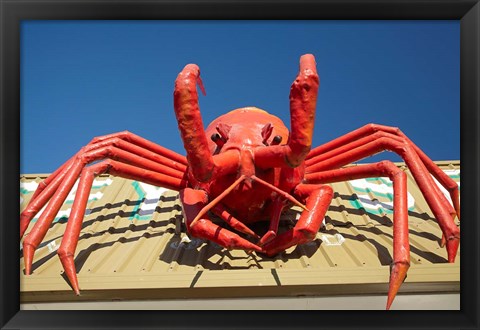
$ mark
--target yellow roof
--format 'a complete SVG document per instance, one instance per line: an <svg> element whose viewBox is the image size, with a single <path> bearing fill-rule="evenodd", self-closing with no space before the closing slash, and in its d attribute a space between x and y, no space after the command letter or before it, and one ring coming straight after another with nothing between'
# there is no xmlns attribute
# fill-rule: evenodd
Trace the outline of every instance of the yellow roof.
<svg viewBox="0 0 480 330"><path fill-rule="evenodd" d="M386 178L365 179L333 184L335 195L322 228L313 242L291 248L274 259L243 251L227 250L211 242L187 238L177 192L126 179L103 175L96 178L91 193L75 258L81 294L78 298L69 286L56 253L60 244L74 196L74 187L35 255L32 276L23 275L23 258L20 259L21 302L73 301L124 299L140 299L320 295L353 294L384 294L388 291L389 267L392 260L392 241L391 182ZM408 170L409 218L411 253L411 266L400 292L460 292L460 255L454 264L447 264L445 249L439 246L441 231ZM25 207L37 185L47 175L25 174L20 177L21 195L21 210ZM456 181L460 181L460 161L455 161L435 162ZM294 208L281 218L281 226L293 226L300 210ZM32 228L35 218L26 233Z"/></svg>

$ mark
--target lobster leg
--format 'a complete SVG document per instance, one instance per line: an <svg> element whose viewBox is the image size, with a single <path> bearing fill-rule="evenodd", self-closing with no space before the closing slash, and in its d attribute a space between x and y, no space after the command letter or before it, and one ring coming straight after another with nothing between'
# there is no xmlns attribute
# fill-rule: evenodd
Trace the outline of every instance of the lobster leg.
<svg viewBox="0 0 480 330"><path fill-rule="evenodd" d="M192 236L212 241L228 249L240 249L250 251L262 252L262 248L244 239L238 235L213 223L205 213L199 220L192 224L193 221L201 211L207 204L208 200L206 192L202 190L197 190L189 188L186 188L180 191L180 198L186 225L188 231Z"/></svg>
<svg viewBox="0 0 480 330"><path fill-rule="evenodd" d="M264 245L265 252L268 256L272 256L292 246L305 243L313 240L321 226L323 219L333 197L333 191L331 187L326 185L310 184L299 184L294 191L294 195L298 196L301 200L305 200L308 210L303 211L295 227L277 236L271 241Z"/></svg>
<svg viewBox="0 0 480 330"><path fill-rule="evenodd" d="M73 158L72 161L61 169L63 170L56 173L56 174L47 178L44 182L47 181L44 185L40 184L35 193L38 196L33 196L25 209L21 212L20 217L20 239L22 238L29 225L31 221L35 216L44 206L48 202L55 192L56 190L63 180L65 176L70 170L73 165ZM48 182L47 179L51 179Z"/></svg>
<svg viewBox="0 0 480 330"><path fill-rule="evenodd" d="M89 142L80 152L83 150L85 152L104 146L113 145L119 140L126 141L148 150L156 154L165 160L161 163L165 165L170 165L184 172L187 163L186 158L170 150L127 131L120 132L97 137L96 137ZM77 155L76 154L40 183L30 200L30 203L34 201L37 196L59 175L64 176L70 166Z"/></svg>
<svg viewBox="0 0 480 330"><path fill-rule="evenodd" d="M306 165L310 166L322 160L326 159L327 153L332 156L330 152L335 150L336 154L341 153L344 146L354 143L359 146L365 137L371 137L378 138L388 136L402 142L410 144L414 149L428 170L449 193L459 220L460 218L460 213L459 190L457 183L448 176L417 146L398 128L375 124L368 124L360 128L311 150L306 160Z"/></svg>
<svg viewBox="0 0 480 330"><path fill-rule="evenodd" d="M89 193L91 189L94 177L104 173L144 182L158 186L168 187L170 189L179 190L185 187L185 183L178 179L156 172L147 170L134 166L111 160L105 160L89 167L84 168L81 174L79 184L70 216L67 225L62 242L58 250L58 254L66 274L76 294L79 295L79 289L74 260L74 256L80 233L88 199Z"/></svg>
<svg viewBox="0 0 480 330"><path fill-rule="evenodd" d="M101 150L100 153L113 147L117 148L148 159L164 166L173 175L181 177L186 170L186 166L182 163L186 161L179 155L173 152L168 153L169 150L157 145L130 132L121 132L93 139L91 143L84 147L72 158L60 167L61 171L57 170L44 181L42 188L38 196L33 196L29 203L20 216L20 238L22 237L32 219L48 201L53 195L59 186L65 176L70 170L74 164L76 159L86 154ZM175 158L166 158L171 156ZM37 189L36 193L40 190Z"/></svg>
<svg viewBox="0 0 480 330"><path fill-rule="evenodd" d="M119 132L94 138L89 144L96 144L99 142L116 138L130 142L138 146L148 150L164 157L180 164L187 165L187 161L185 157L167 148L161 146L137 135L128 131Z"/></svg>
<svg viewBox="0 0 480 330"><path fill-rule="evenodd" d="M303 163L303 161L309 152L311 147L315 117L315 111L319 85L319 78L316 69L315 57L309 53L300 57L300 69L296 79L291 86L290 97L291 131L287 145L279 145L264 147L258 147L255 151L255 161L256 165L262 168L285 167L296 167Z"/></svg>
<svg viewBox="0 0 480 330"><path fill-rule="evenodd" d="M441 198L444 208L449 210L453 220L456 215L460 220L460 214L459 191L458 186L455 181L449 177L427 156L397 128L372 124L370 124L339 138L314 149L309 155L306 161L307 171L314 170L318 163L321 167L321 162L343 153L346 150L353 149L381 138L389 138L399 142L408 144L412 146L421 160L428 170L449 192L454 208L453 210L451 204L445 198ZM436 194L443 194L435 183L432 187ZM446 243L445 235L442 235L441 246L444 247ZM341 143L347 143L342 146ZM374 131L371 134L370 130ZM325 152L322 154L319 152Z"/></svg>
<svg viewBox="0 0 480 330"><path fill-rule="evenodd" d="M428 204L435 216L445 237L447 238L446 245L449 262L454 262L459 244L460 233L459 229L455 224L452 217L456 214L452 207L445 207L449 204L445 197L439 190L425 166L413 148L409 143L403 143L387 137L382 137L352 149L347 148L340 154L329 159L307 167L306 172L307 181L315 172L338 168L342 166L385 150L390 150L398 154L404 159Z"/></svg>
<svg viewBox="0 0 480 330"><path fill-rule="evenodd" d="M186 182L180 172L150 160L117 148L109 146L90 151L77 156L71 169L65 176L63 180L51 198L49 203L28 236L24 239L23 244L25 268L26 275L30 274L33 257L35 251L37 247L43 239L55 216L64 202L83 168L89 163L100 159L109 158L118 159L126 163L134 165L141 168L155 171L175 181L171 185L173 188L179 186L186 186ZM47 193L46 189L39 197ZM170 186L165 187L170 189Z"/></svg>
<svg viewBox="0 0 480 330"><path fill-rule="evenodd" d="M390 280L387 304L387 309L389 309L398 291L406 276L410 263L410 251L408 235L408 214L407 191L407 175L390 161L383 161L378 163L326 171L313 174L307 177L307 181L313 183L330 183L369 177L386 176L390 178L393 182L394 196L393 207L393 262L391 267Z"/></svg>
<svg viewBox="0 0 480 330"><path fill-rule="evenodd" d="M23 252L25 268L25 274L28 275L31 273L31 267L35 250L43 239L50 225L73 186L80 173L82 168L81 164L75 164L71 170L65 176L59 187L50 200L50 201L45 210L37 221L27 237L23 241ZM39 197L39 200L42 196L42 193ZM47 194L47 191L42 192Z"/></svg>
<svg viewBox="0 0 480 330"><path fill-rule="evenodd" d="M327 169L325 163L332 168L338 168L339 166L334 162L330 162L329 160L344 153L355 149L359 151L362 146L369 144L368 143L376 141L382 138L393 140L401 144L405 144L412 145L403 138L383 131L379 131L372 134L351 142L341 147L328 151L323 154L315 156L307 161L307 172L313 172L320 169L323 170ZM452 207L452 205L448 202L446 198L440 198L444 208L448 210L453 218L457 215L456 211ZM434 194L443 195L436 184L431 187L435 191ZM439 171L443 172L432 162L432 163ZM449 180L454 182L450 177ZM424 175L428 175L426 171ZM425 162L423 162L424 166Z"/></svg>
<svg viewBox="0 0 480 330"><path fill-rule="evenodd" d="M259 238L259 236L253 232L253 231L240 221L231 215L225 208L221 203L214 205L211 211L218 216L224 221L231 227L236 230L243 233L256 238Z"/></svg>
<svg viewBox="0 0 480 330"><path fill-rule="evenodd" d="M71 166L76 155L74 155L44 180L40 183L35 191L32 196L30 200L29 204L33 202L36 198L57 176L61 176L62 178Z"/></svg>
<svg viewBox="0 0 480 330"><path fill-rule="evenodd" d="M279 196L273 202L273 210L272 217L270 221L269 229L268 230L259 241L259 245L262 246L266 244L272 240L277 236L278 227L281 215L283 210L287 204L287 200Z"/></svg>

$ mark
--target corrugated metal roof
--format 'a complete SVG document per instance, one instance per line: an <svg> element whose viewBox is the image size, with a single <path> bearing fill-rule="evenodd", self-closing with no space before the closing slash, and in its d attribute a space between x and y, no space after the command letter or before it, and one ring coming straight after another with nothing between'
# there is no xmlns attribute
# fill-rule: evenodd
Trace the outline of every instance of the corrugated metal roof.
<svg viewBox="0 0 480 330"><path fill-rule="evenodd" d="M82 296L75 296L67 281L56 253L61 241L75 193L75 186L35 255L32 276L23 275L23 258L20 259L21 302L114 299L148 299L173 298L315 295L384 293L388 292L389 266L392 260L392 185L388 179L382 178L357 180L332 184L336 195L327 213L325 224L313 242L291 248L274 258L237 250L227 250L211 242L195 239L189 240L185 233L177 192L126 179L104 175L96 178L90 197L75 259ZM409 183L409 219L411 254L411 266L406 280L400 292L459 292L459 255L454 264L448 264L445 249L439 246L441 231L407 168ZM36 187L47 175L21 175L20 209L26 206ZM435 162L456 181L460 180L460 161ZM294 208L280 219L283 227L293 226L300 211Z"/></svg>

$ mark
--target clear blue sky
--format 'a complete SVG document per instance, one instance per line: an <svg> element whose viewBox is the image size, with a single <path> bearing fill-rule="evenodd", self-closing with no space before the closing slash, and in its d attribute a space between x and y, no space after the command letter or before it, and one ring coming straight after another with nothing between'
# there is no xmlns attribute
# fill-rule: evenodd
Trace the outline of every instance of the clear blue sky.
<svg viewBox="0 0 480 330"><path fill-rule="evenodd" d="M95 136L128 130L185 155L178 131L173 109L173 87L176 76L186 63L195 63L200 66L207 97L200 96L200 105L205 125L222 113L244 106L256 106L277 115L289 125L289 88L298 71L298 61L301 54L314 53L321 82L317 106L314 147L371 122L399 127L434 160L454 160L460 158L460 99L460 40L460 21L182 21L23 21L21 28L21 173L50 173ZM370 162L382 159L401 160L396 156L387 152L364 161Z"/></svg>

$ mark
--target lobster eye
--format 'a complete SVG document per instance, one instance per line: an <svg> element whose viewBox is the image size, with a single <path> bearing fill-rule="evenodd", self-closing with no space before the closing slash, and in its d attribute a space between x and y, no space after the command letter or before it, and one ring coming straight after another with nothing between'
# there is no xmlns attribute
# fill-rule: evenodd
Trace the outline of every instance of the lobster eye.
<svg viewBox="0 0 480 330"><path fill-rule="evenodd" d="M221 135L219 133L215 133L211 135L211 140L217 144L217 146L221 148L225 143L224 139L222 139Z"/></svg>
<svg viewBox="0 0 480 330"><path fill-rule="evenodd" d="M275 136L272 140L271 146L272 145L277 145L281 143L282 139L283 138L279 135Z"/></svg>

